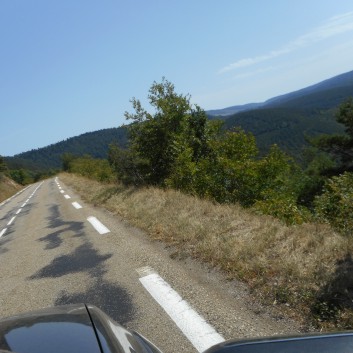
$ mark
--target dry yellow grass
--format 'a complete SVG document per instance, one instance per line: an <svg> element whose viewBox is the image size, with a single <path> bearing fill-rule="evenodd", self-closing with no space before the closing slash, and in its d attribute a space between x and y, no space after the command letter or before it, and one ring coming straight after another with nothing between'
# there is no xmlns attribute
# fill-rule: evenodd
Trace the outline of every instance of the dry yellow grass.
<svg viewBox="0 0 353 353"><path fill-rule="evenodd" d="M337 275L338 262L350 254L353 247L351 240L336 233L327 225L317 224L308 224L288 227L271 217L257 215L236 205L221 205L183 194L177 191L154 188L127 188L123 186L103 184L74 175L62 174L60 177L64 183L72 187L89 202L102 206L125 219L130 223L146 231L152 238L174 245L177 251L176 255L187 255L201 260L223 271L231 278L237 278L247 282L254 291L264 302L281 304L290 308L290 312L307 318L311 316L310 308L323 288L327 288ZM329 324L321 323L326 329Z"/></svg>
<svg viewBox="0 0 353 353"><path fill-rule="evenodd" d="M13 195L23 187L19 185L15 183L15 182L3 175L0 175L0 202L4 201L5 200Z"/></svg>

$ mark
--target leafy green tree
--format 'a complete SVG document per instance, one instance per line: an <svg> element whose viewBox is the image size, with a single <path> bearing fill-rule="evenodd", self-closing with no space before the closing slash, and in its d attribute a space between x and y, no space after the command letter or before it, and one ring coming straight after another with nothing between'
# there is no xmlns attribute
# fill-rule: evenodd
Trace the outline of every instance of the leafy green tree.
<svg viewBox="0 0 353 353"><path fill-rule="evenodd" d="M70 170L70 166L73 161L78 157L71 153L65 153L61 155L62 169L64 171L68 171Z"/></svg>
<svg viewBox="0 0 353 353"><path fill-rule="evenodd" d="M82 157L73 159L69 165L69 172L74 173L93 179L103 182L108 182L113 180L113 173L108 161L104 159L97 159L87 155Z"/></svg>
<svg viewBox="0 0 353 353"><path fill-rule="evenodd" d="M211 199L223 203L231 203L238 202L247 208L256 205L262 212L278 216L288 223L302 223L304 216L302 210L296 206L304 178L300 170L277 146L273 146L266 157L260 158L254 136L240 129L224 130L221 122L207 119L205 112L197 106L191 105L189 96L176 94L171 83L164 79L161 83L153 82L148 97L154 113L147 112L142 106L139 100L133 99L132 104L135 111L133 114L126 113L126 118L134 122L128 127L130 140L129 148L124 150L116 146L110 146L109 161L119 179L126 183L141 184L150 184L175 188L191 194ZM284 195L280 199L278 195Z"/></svg>
<svg viewBox="0 0 353 353"><path fill-rule="evenodd" d="M7 170L7 166L3 157L1 155L0 157L0 173L2 173L6 171Z"/></svg>
<svg viewBox="0 0 353 353"><path fill-rule="evenodd" d="M315 197L322 193L322 191L324 184L327 179L327 171L336 169L336 164L329 154L321 150L314 146L307 146L303 151L303 159L305 167L303 176L301 180L302 188L300 194L298 198L298 204L307 207L312 211L314 207L313 204Z"/></svg>
<svg viewBox="0 0 353 353"><path fill-rule="evenodd" d="M300 198L306 185L308 177L306 176L298 165L275 145L274 145L267 156L260 160L258 165L259 181L258 186L260 190L254 205L255 209L262 213L272 215L288 224L300 224L310 220L311 215L308 209L301 205Z"/></svg>
<svg viewBox="0 0 353 353"><path fill-rule="evenodd" d="M33 182L33 177L31 176L29 171L24 169L18 169L16 170L11 170L9 171L9 175L13 180L19 184L24 185L28 184Z"/></svg>
<svg viewBox="0 0 353 353"><path fill-rule="evenodd" d="M332 177L333 178L327 180L324 187L323 193L315 199L315 210L319 218L330 223L337 230L346 235L353 236L353 220L352 216L353 212L353 173L345 172L344 174Z"/></svg>
<svg viewBox="0 0 353 353"><path fill-rule="evenodd" d="M186 148L191 148L192 152L192 157L195 161L207 153L206 136L207 119L204 111L190 103L190 96L175 93L173 84L163 78L161 83L154 82L150 88L148 98L155 114L148 113L142 106L139 100L133 98L131 102L135 111L133 114L125 113L126 118L133 122L129 127L130 148L129 160L139 161L135 164L135 168L144 181L149 184L160 185L165 185L166 179L170 176L175 163L178 159L182 151Z"/></svg>
<svg viewBox="0 0 353 353"><path fill-rule="evenodd" d="M241 130L233 131L220 132L220 124L211 124L209 130L206 146L207 152L200 159L193 159L193 151L190 147L183 150L168 181L170 185L203 197L211 198L219 202L240 202L244 205L250 205L253 201L254 197L253 192L257 180L255 168L256 162L254 158L257 154L257 150L255 140L253 134L248 134Z"/></svg>
<svg viewBox="0 0 353 353"><path fill-rule="evenodd" d="M137 186L139 185L146 184L145 178L148 173L149 169L149 165L148 161L138 157L138 155L129 149L124 149L115 144L109 145L108 159L110 166L117 176L118 180L126 184L132 184Z"/></svg>
<svg viewBox="0 0 353 353"><path fill-rule="evenodd" d="M234 131L227 131L212 143L212 148L214 152L213 157L208 161L213 164L209 168L213 173L213 177L216 183L211 185L216 188L212 192L213 196L217 201L224 202L239 202L244 206L250 206L254 201L255 197L257 180L256 165L256 157L258 153L254 136L250 133L246 133L241 129Z"/></svg>
<svg viewBox="0 0 353 353"><path fill-rule="evenodd" d="M345 135L324 135L317 138L313 140L314 144L321 149L329 153L337 160L340 165L340 171L348 170L352 169L353 165L353 99L350 98L341 104L336 115L336 120L345 126Z"/></svg>
<svg viewBox="0 0 353 353"><path fill-rule="evenodd" d="M165 182L167 186L181 190L195 195L211 197L209 188L212 184L210 171L207 167L213 163L210 161L215 159L214 142L218 139L221 134L222 122L217 120L209 121L203 112L197 107L196 112L189 117L188 121L189 127L185 134L179 136L179 139L173 144L177 147L178 153L174 161L171 171Z"/></svg>

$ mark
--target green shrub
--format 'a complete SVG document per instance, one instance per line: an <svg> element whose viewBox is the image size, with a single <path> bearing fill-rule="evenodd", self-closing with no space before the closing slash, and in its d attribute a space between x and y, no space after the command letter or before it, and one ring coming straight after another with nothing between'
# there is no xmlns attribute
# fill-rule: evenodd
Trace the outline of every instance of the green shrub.
<svg viewBox="0 0 353 353"><path fill-rule="evenodd" d="M307 208L297 205L296 198L292 196L281 193L277 193L271 190L267 193L267 197L262 200L257 201L254 206L255 210L259 211L263 214L271 215L279 219L287 224L287 225L302 224L308 221L312 218L310 212Z"/></svg>
<svg viewBox="0 0 353 353"><path fill-rule="evenodd" d="M26 185L31 183L34 182L33 177L31 176L29 171L24 169L20 169L16 170L10 170L8 173L9 177L15 181L17 183L22 185Z"/></svg>
<svg viewBox="0 0 353 353"><path fill-rule="evenodd" d="M339 176L331 177L333 178L327 180L324 186L323 193L314 200L316 215L322 220L329 222L332 226L343 234L348 235L353 235L353 229L353 173L346 172Z"/></svg>
<svg viewBox="0 0 353 353"><path fill-rule="evenodd" d="M86 157L76 158L71 161L69 165L69 172L73 173L103 182L108 182L114 180L114 175L112 170L107 160L99 159L95 159L88 156L84 156Z"/></svg>

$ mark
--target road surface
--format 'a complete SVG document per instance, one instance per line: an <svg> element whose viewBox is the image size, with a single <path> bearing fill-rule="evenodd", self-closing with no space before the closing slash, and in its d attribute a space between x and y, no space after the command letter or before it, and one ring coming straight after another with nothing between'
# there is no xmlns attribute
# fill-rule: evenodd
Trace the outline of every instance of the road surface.
<svg viewBox="0 0 353 353"><path fill-rule="evenodd" d="M32 185L0 205L0 318L27 311L50 306L83 302L96 305L125 327L139 331L165 352L200 352L209 346L225 339L281 334L298 331L298 327L294 322L272 317L262 310L260 306L252 305L243 286L234 282L227 282L218 274L191 260L180 261L170 258L168 250L160 243L152 242L140 231L130 226L108 212L84 203L74 192L61 183L60 179L54 178Z"/></svg>

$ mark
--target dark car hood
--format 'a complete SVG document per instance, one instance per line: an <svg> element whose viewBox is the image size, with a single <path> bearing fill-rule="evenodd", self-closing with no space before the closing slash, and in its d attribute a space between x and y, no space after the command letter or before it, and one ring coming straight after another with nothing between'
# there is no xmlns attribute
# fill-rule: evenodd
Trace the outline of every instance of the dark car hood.
<svg viewBox="0 0 353 353"><path fill-rule="evenodd" d="M68 305L70 306L56 307L15 316L0 321L0 348L7 350L20 353L35 353L78 352L77 348L80 347L80 351L90 353L99 353L101 352L92 323L85 305Z"/></svg>
<svg viewBox="0 0 353 353"><path fill-rule="evenodd" d="M239 340L231 340L215 345L202 353L353 353L353 332L349 331L346 332L335 332L323 334L310 334L295 336L264 337L255 339Z"/></svg>
<svg viewBox="0 0 353 353"><path fill-rule="evenodd" d="M104 313L93 305L77 304L50 308L23 314L0 320L0 350L6 350L11 352L24 353L74 353L129 353L133 352L140 353L156 353L161 352L143 337L135 332L129 331L120 326Z"/></svg>

